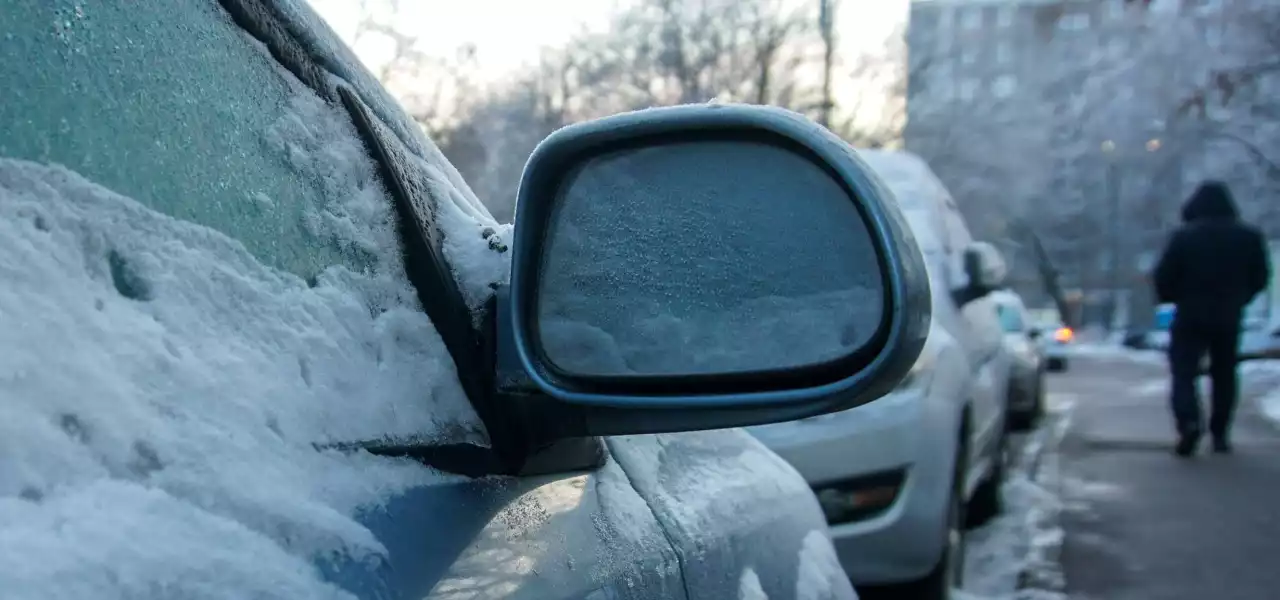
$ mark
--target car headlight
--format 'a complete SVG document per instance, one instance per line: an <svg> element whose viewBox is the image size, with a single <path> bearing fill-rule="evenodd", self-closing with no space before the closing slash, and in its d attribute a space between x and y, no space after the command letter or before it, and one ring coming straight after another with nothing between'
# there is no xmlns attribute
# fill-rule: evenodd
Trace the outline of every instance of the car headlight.
<svg viewBox="0 0 1280 600"><path fill-rule="evenodd" d="M849 479L830 482L814 487L814 492L829 525L836 525L863 520L879 515L892 506L899 496L905 481L906 469L894 469Z"/></svg>

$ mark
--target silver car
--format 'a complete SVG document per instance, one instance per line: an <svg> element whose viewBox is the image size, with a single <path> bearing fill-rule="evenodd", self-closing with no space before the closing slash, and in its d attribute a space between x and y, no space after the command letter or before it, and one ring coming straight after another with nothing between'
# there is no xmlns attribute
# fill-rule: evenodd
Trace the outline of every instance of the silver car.
<svg viewBox="0 0 1280 600"><path fill-rule="evenodd" d="M1008 421L1011 431L1025 431L1034 428L1045 412L1044 391L1044 372L1047 361L1043 346L1036 339L1023 300L1015 293L1005 289L993 293L1004 334L1004 350L1009 355L1012 369L1008 394Z"/></svg>
<svg viewBox="0 0 1280 600"><path fill-rule="evenodd" d="M987 520L999 512L1006 435L1005 420L1010 367L993 299L988 292L1003 278L1003 264L991 245L973 241L952 199L922 160L908 153L858 151L894 192L925 256L932 288L933 318L926 345L910 374L889 394L865 406L827 416L747 429L761 441L793 465L811 485L826 515L840 562L856 587L889 587L894 598L945 599L962 584L965 527ZM978 268L965 273L965 263Z"/></svg>

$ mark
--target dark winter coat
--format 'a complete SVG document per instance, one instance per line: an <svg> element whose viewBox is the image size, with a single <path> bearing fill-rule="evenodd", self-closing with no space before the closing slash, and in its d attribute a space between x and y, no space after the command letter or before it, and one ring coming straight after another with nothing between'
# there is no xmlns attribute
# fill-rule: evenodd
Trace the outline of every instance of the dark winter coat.
<svg viewBox="0 0 1280 600"><path fill-rule="evenodd" d="M1259 230L1240 221L1229 190L1223 183L1210 181L1201 185L1182 208L1183 225L1172 236L1156 268L1154 280L1158 300L1176 304L1175 323L1210 329L1239 328L1245 306L1267 286L1270 276L1266 240Z"/></svg>

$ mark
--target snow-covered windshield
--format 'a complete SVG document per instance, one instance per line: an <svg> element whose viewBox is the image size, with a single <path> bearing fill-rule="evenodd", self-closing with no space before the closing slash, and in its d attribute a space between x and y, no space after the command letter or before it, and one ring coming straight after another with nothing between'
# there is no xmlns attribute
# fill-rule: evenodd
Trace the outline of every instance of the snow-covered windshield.
<svg viewBox="0 0 1280 600"><path fill-rule="evenodd" d="M855 206L838 182L808 159L775 145L741 142L697 142L626 151L590 161L568 185L551 223L538 300L542 340L549 359L570 372L595 375L713 373L796 367L834 359L858 349L877 330L884 310L881 275L867 229Z"/></svg>
<svg viewBox="0 0 1280 600"><path fill-rule="evenodd" d="M426 442L483 441L483 431L460 388L452 360L406 278L391 202L345 111L321 99L284 71L213 2L175 2L161 10L144 10L132 3L6 3L0 69L6 92L0 117L0 414L0 596L19 598L344 598L313 566L313 558L343 553L375 565L387 551L355 517L358 507L378 504L408 487L440 480L441 476L412 461L316 450L325 443L389 438Z"/></svg>

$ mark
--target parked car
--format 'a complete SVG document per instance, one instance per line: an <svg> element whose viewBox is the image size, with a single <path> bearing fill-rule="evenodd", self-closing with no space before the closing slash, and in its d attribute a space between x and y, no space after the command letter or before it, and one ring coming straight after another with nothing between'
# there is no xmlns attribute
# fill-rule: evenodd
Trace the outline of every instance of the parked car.
<svg viewBox="0 0 1280 600"><path fill-rule="evenodd" d="M1004 476L1005 420L1010 368L991 291L1001 284L1006 267L992 245L974 241L953 200L923 160L911 153L859 150L859 155L881 176L901 206L924 255L933 291L933 319L926 346L909 375L889 394L872 404L840 413L794 422L748 428L751 433L793 465L812 486L826 515L840 560L856 586L884 589L890 598L935 599L950 597L953 588L963 587L964 527L987 520L1000 511L1000 489Z"/></svg>
<svg viewBox="0 0 1280 600"><path fill-rule="evenodd" d="M1041 346L1045 357L1047 370L1053 372L1062 372L1068 369L1071 350L1075 339L1075 331L1064 323L1057 309L1051 308L1042 308L1029 311L1031 326L1030 334Z"/></svg>
<svg viewBox="0 0 1280 600"><path fill-rule="evenodd" d="M287 0L173 0L160 9L124 2L9 2L0 7L0 82L0 313L3 317L0 422L0 596L24 598L507 598L855 598L836 558L820 507L802 477L738 426L802 418L856 407L882 395L906 375L922 349L930 322L928 280L912 235L880 184L835 135L792 113L761 107L703 105L643 111L559 130L528 159L515 227L496 223L433 143L305 3Z"/></svg>
<svg viewBox="0 0 1280 600"><path fill-rule="evenodd" d="M1004 334L1004 349L1010 355L1011 367L1007 421L1011 430L1020 432L1034 429L1044 415L1045 408L1044 389L1044 372L1046 364L1043 347L1032 334L1029 315L1020 296L1009 290L1000 290L993 293Z"/></svg>

